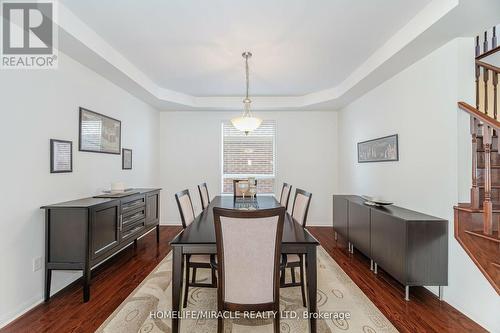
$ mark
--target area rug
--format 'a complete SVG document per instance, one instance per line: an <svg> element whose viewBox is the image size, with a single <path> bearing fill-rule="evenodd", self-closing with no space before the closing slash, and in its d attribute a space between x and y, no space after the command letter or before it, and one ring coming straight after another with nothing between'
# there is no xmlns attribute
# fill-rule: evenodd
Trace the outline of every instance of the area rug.
<svg viewBox="0 0 500 333"><path fill-rule="evenodd" d="M318 310L324 317L318 320L318 332L362 332L366 333L383 332L398 332L389 321L363 293L322 247L318 247L318 287L317 296ZM171 277L172 257L170 252L167 256L127 298L99 328L96 332L117 333L142 332L171 332L171 319L167 318L171 304ZM303 318L303 313L306 309L302 305L300 287L280 289L280 305L282 313L289 317L281 319L280 331L293 333L308 332L308 320ZM188 306L185 310L192 314L199 313L203 314L217 309L216 288L190 288ZM273 332L272 318L247 318L241 317L225 320L225 332L241 333L254 332ZM208 333L217 331L217 320L205 315L199 315L194 319L181 319L181 332ZM209 270L197 269L197 281L210 281Z"/></svg>

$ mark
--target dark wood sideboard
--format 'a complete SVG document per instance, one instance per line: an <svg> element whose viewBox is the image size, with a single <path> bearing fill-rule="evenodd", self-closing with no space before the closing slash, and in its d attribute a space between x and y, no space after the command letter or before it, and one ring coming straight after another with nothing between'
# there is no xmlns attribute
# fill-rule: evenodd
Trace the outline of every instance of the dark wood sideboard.
<svg viewBox="0 0 500 333"><path fill-rule="evenodd" d="M334 231L348 241L349 252L354 252L354 247L371 259L370 269L376 274L379 266L405 286L405 299L409 301L409 286L439 286L439 296L442 300L442 286L448 285L448 221L443 219L391 205L382 207L364 205L365 200L359 196L349 195L333 195L333 223Z"/></svg>
<svg viewBox="0 0 500 333"><path fill-rule="evenodd" d="M159 240L159 224L160 188L151 189L134 189L134 194L119 198L85 198L41 207L45 212L45 292L44 297L46 302L50 297L51 278L53 270L83 270L83 301L88 302L90 294L91 269L95 266L112 256L125 247L136 242L137 238L156 228L157 243Z"/></svg>

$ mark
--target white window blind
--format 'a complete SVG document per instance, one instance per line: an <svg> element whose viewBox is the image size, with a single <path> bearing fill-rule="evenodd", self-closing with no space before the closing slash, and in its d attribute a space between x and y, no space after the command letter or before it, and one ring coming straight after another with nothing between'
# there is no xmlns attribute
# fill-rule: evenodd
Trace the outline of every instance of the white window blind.
<svg viewBox="0 0 500 333"><path fill-rule="evenodd" d="M258 129L246 135L242 132L238 130L228 121L223 122L222 127L222 185L223 193L233 193L233 179L252 177L257 178L257 193L274 193L275 165L276 122L272 120L264 120Z"/></svg>

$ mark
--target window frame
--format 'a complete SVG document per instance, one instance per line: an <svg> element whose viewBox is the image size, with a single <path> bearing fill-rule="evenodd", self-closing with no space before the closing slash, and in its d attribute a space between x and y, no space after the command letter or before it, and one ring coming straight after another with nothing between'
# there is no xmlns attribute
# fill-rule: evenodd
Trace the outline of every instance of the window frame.
<svg viewBox="0 0 500 333"><path fill-rule="evenodd" d="M254 177L258 180L259 179L274 179L272 188L272 192L266 193L258 193L259 195L264 196L274 196L276 191L277 167L277 146L278 124L276 120L270 119L265 120L274 122L274 135L272 136L273 142L273 174L224 174L224 123L231 121L227 119L221 121L220 130L220 184L221 188L220 192L222 196L232 196L233 193L224 192L224 180L226 179L243 178Z"/></svg>

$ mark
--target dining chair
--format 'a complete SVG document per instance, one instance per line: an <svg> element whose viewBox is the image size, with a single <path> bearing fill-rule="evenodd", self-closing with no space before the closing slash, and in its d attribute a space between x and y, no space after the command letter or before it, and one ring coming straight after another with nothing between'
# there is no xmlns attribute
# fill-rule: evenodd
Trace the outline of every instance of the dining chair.
<svg viewBox="0 0 500 333"><path fill-rule="evenodd" d="M280 331L279 292L280 286L280 258L284 219L286 211L284 207L254 211L246 211L214 207L213 209L218 265L217 271L218 277L217 302L218 312L229 311L274 311L276 314L273 327L275 333ZM224 332L224 324L223 317L218 317L217 331L220 333Z"/></svg>
<svg viewBox="0 0 500 333"><path fill-rule="evenodd" d="M202 208L203 210L207 208L210 202L210 196L209 198L208 188L206 182L198 185L198 189L200 197Z"/></svg>
<svg viewBox="0 0 500 333"><path fill-rule="evenodd" d="M291 185L287 183L283 183L283 185L280 197L280 204L287 209L288 209L289 198L291 193L292 186Z"/></svg>
<svg viewBox="0 0 500 333"><path fill-rule="evenodd" d="M187 304L189 287L201 287L216 288L217 286L215 269L211 264L212 259L211 255L203 254L185 254L186 261L185 284L183 303L183 307L187 307ZM180 214L183 230L194 221L195 217L194 211L189 191L186 189L175 194L176 200ZM196 277L197 269L211 269L211 283L202 283L196 282ZM190 269L194 270L190 282Z"/></svg>
<svg viewBox="0 0 500 333"><path fill-rule="evenodd" d="M284 254L285 258L281 259L287 264L282 270L280 284L282 288L300 286L301 290L303 306L306 307L306 302L304 278L304 259L303 254ZM304 227L306 226L306 221L312 194L301 189L296 189L294 201L291 215L293 219ZM286 283L286 268L290 268L291 278L291 282ZM296 282L295 268L299 268L299 275L300 281Z"/></svg>
<svg viewBox="0 0 500 333"><path fill-rule="evenodd" d="M233 179L233 193L234 197L242 197L243 195L243 194L239 188L238 185L239 182L247 182L247 184L249 180L247 179ZM257 186L257 179L255 179L255 186Z"/></svg>

